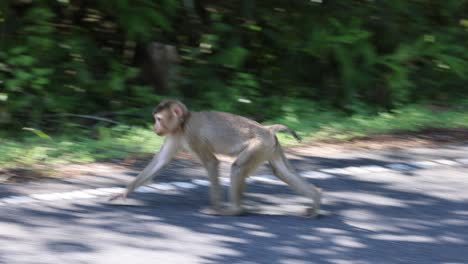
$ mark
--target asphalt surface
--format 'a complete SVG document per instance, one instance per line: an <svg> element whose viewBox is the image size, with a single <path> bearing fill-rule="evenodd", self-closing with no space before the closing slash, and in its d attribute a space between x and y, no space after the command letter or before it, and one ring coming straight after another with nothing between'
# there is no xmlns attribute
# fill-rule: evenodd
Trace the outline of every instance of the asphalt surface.
<svg viewBox="0 0 468 264"><path fill-rule="evenodd" d="M68 179L6 185L0 185L0 263L10 264L95 263L369 263L468 263L468 145L451 145L445 147L384 151L358 151L329 155L290 156L295 167L310 182L324 189L323 215L317 219L301 217L307 200L295 194L286 186L270 177L268 168L262 167L248 185L245 204L253 211L242 217L219 217L201 214L200 210L208 205L208 192L203 169L191 162L176 162L157 179L154 188L166 183L174 188L143 190L124 203L107 203L111 190L103 187L122 187L135 176L135 171L124 172L100 171L91 176ZM80 190L95 191L109 191L109 194L65 196L47 199L36 194L71 193L79 194ZM228 166L224 163L222 171L225 176Z"/></svg>

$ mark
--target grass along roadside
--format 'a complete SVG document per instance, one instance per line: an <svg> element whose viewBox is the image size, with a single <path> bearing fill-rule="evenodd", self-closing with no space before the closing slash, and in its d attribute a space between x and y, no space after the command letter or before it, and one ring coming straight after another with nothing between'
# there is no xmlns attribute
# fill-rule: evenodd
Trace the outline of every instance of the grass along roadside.
<svg viewBox="0 0 468 264"><path fill-rule="evenodd" d="M82 135L64 136L58 136L44 135L40 133L32 133L19 139L0 138L0 168L4 170L16 170L20 168L52 168L53 166L79 163L83 164L108 161L120 161L130 157L134 159L147 156L156 152L162 144L163 139L155 135L150 128L118 126L111 128L100 128L94 138ZM343 141L383 134L420 131L430 128L468 128L468 110L436 110L420 106L410 106L393 112L374 115L362 115L345 116L341 114L332 112L310 111L297 115L293 112L280 119L269 123L283 123L296 130L304 139L305 144L312 142L331 141ZM280 134L279 138L284 145L289 146L297 144L293 138L285 134ZM44 174L48 174L48 170L46 169Z"/></svg>

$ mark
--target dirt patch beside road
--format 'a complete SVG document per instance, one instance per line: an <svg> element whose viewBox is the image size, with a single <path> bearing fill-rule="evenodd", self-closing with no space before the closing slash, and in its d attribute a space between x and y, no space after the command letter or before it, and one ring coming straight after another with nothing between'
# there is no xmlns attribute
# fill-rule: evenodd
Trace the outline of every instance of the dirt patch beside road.
<svg viewBox="0 0 468 264"><path fill-rule="evenodd" d="M316 142L307 142L301 145L288 148L288 151L296 153L298 152L315 154L320 153L332 154L333 152L337 152L361 150L375 150L398 149L422 147L432 147L441 146L449 144L458 144L468 143L468 128L462 128L446 129L439 128L435 129L427 129L415 132L398 132L390 134L386 134L376 135L344 141L336 140L328 140Z"/></svg>

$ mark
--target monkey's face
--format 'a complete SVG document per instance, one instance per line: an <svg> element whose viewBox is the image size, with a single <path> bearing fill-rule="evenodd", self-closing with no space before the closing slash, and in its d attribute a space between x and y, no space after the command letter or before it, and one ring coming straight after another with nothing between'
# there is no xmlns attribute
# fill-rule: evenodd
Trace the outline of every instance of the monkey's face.
<svg viewBox="0 0 468 264"><path fill-rule="evenodd" d="M154 132L159 136L164 136L168 134L174 133L179 128L181 123L181 119L177 116L177 114L169 109L164 110L154 114L155 123L154 124Z"/></svg>

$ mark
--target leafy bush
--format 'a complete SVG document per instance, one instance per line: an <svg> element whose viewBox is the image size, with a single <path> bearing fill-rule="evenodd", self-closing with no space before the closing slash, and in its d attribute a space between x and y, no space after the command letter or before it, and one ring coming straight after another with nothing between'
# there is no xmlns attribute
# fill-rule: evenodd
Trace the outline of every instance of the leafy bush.
<svg viewBox="0 0 468 264"><path fill-rule="evenodd" d="M380 113L415 103L428 101L449 105L453 100L467 96L466 81L468 75L466 43L468 0L429 1L312 1L302 0L293 2L269 1L184 1L173 0L59 1L55 0L33 1L7 0L0 2L0 126L11 131L24 127L59 131L71 125L70 119L62 118L64 113L110 116L128 124L145 124L144 119L157 101L166 96L182 98L193 109L215 109L247 115L261 121L274 119L290 113L289 106L284 106L288 99L297 99L301 109L319 105L340 110L348 115ZM154 41L176 45L180 55L177 77L168 89L153 87L141 77L147 73L135 55ZM72 121L86 127L90 123Z"/></svg>

